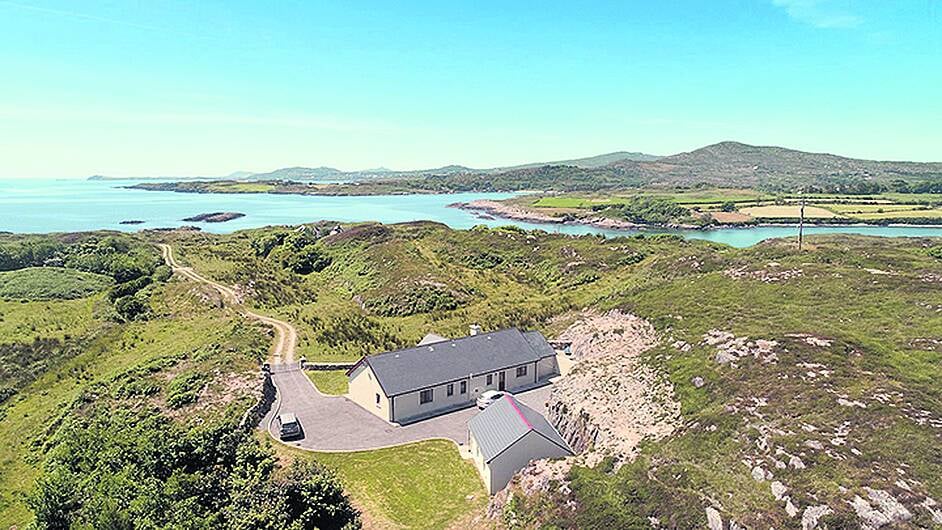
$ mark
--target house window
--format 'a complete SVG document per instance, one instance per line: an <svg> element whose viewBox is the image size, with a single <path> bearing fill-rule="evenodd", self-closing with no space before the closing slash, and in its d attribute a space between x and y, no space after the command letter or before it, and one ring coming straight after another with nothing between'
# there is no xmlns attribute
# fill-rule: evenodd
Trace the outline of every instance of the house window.
<svg viewBox="0 0 942 530"><path fill-rule="evenodd" d="M420 404L432 403L433 399L433 389L428 389L420 391Z"/></svg>
<svg viewBox="0 0 942 530"><path fill-rule="evenodd" d="M466 394L467 392L467 382L465 381L461 381L460 383L459 390L460 394Z"/></svg>
<svg viewBox="0 0 942 530"><path fill-rule="evenodd" d="M380 404L380 394L376 393L375 396L375 402L376 406L379 406Z"/></svg>
<svg viewBox="0 0 942 530"><path fill-rule="evenodd" d="M522 366L518 366L516 369L516 377L523 377L527 375L527 367L528 366L524 365Z"/></svg>
<svg viewBox="0 0 942 530"><path fill-rule="evenodd" d="M488 374L486 377L486 385L492 385L493 381L493 376L492 374Z"/></svg>
<svg viewBox="0 0 942 530"><path fill-rule="evenodd" d="M454 394L454 384L448 384L447 387L447 396L453 396Z"/></svg>

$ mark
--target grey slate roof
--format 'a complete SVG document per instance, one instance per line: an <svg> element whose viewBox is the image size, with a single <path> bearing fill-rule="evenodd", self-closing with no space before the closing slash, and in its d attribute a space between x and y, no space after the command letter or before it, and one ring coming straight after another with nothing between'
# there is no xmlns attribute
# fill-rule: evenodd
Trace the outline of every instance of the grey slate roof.
<svg viewBox="0 0 942 530"><path fill-rule="evenodd" d="M483 455L485 462L489 463L495 458L531 431L534 431L570 454L574 454L572 450L554 427L546 420L544 416L523 404L510 395L506 396L488 407L469 421L469 429Z"/></svg>
<svg viewBox="0 0 942 530"><path fill-rule="evenodd" d="M390 397L407 393L476 375L484 374L533 362L556 354L539 332L522 332L516 328L501 330L364 357L361 361L366 363L372 370L385 394Z"/></svg>

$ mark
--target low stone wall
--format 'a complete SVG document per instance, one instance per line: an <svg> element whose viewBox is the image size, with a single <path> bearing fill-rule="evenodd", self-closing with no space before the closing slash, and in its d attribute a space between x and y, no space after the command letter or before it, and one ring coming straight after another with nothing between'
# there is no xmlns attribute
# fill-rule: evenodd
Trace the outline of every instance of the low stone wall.
<svg viewBox="0 0 942 530"><path fill-rule="evenodd" d="M319 371L342 370L348 370L355 366L356 362L302 362L302 369Z"/></svg>
<svg viewBox="0 0 942 530"><path fill-rule="evenodd" d="M247 410L240 423L241 428L258 426L264 417L269 413L276 398L276 389L269 373L263 373L262 392L257 402Z"/></svg>

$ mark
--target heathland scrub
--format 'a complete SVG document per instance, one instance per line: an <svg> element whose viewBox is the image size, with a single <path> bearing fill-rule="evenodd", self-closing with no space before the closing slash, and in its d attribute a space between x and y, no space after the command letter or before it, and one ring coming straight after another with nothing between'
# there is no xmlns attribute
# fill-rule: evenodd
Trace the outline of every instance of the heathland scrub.
<svg viewBox="0 0 942 530"><path fill-rule="evenodd" d="M809 237L801 254L791 240L770 241L745 250L662 235L624 238L570 237L508 228L455 231L435 223L420 222L391 226L370 224L350 225L332 235L333 225L311 225L303 243L323 266L317 271L295 273L283 253L297 245L296 229L272 228L222 236L188 233L172 234L173 244L197 270L206 270L228 285L250 286L255 306L299 324L299 352L309 359L344 360L416 343L427 332L460 337L472 321L490 330L513 325L538 329L553 338L586 309L634 314L651 323L660 340L642 360L671 383L682 417L677 431L660 441L644 443L633 461L576 467L568 478L571 493L559 497L548 491L509 504L522 520L551 521L563 527L634 526L653 514L691 526L705 526L707 507L748 527L763 523L787 527L790 508L769 490L772 480L785 484L795 510L824 504L845 522L857 520L849 502L869 488L887 492L925 523L932 514L918 506L927 498L942 498L937 478L942 472L932 449L938 444L940 358L942 261L935 257L942 241L927 238ZM874 472L874 466L906 469L906 489L896 484L893 473ZM574 512L561 509L569 504L582 507Z"/></svg>

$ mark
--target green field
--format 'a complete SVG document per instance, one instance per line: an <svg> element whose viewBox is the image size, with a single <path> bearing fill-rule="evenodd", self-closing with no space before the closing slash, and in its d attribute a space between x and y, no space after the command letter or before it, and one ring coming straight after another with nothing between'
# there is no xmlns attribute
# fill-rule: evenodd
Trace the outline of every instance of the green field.
<svg viewBox="0 0 942 530"><path fill-rule="evenodd" d="M321 393L331 395L342 395L348 393L348 379L345 370L306 370L305 373Z"/></svg>
<svg viewBox="0 0 942 530"><path fill-rule="evenodd" d="M224 182L218 182L209 183L206 191L236 193L265 193L275 189L274 185L266 183L242 182L232 182L226 181Z"/></svg>
<svg viewBox="0 0 942 530"><path fill-rule="evenodd" d="M770 205L766 206L750 207L740 209L739 211L757 218L793 218L798 219L800 216L800 207L796 205ZM823 219L839 217L839 215L827 209L821 207L808 205L804 210L805 218L814 219Z"/></svg>
<svg viewBox="0 0 942 530"><path fill-rule="evenodd" d="M633 198L646 197L668 200L684 206L707 208L720 206L723 202L746 203L754 203L758 201L771 200L772 196L749 190L719 190L687 191L670 193L654 190L649 191L623 192L612 195L595 195L581 196L569 195L541 197L534 201L528 201L531 206L539 208L568 208L583 209L601 205L614 205L625 204Z"/></svg>
<svg viewBox="0 0 942 530"><path fill-rule="evenodd" d="M449 528L472 513L481 511L487 503L488 496L475 469L469 461L462 460L455 445L450 441L434 440L379 450L348 453L311 453L279 445L277 450L284 458L299 459L313 459L336 470L353 499L367 509L375 526L430 530Z"/></svg>
<svg viewBox="0 0 942 530"><path fill-rule="evenodd" d="M540 213L558 216L593 217L604 217L644 224L678 224L702 226L713 224L730 224L752 223L766 219L798 219L798 201L806 201L806 219L812 222L836 218L851 219L878 224L892 222L920 222L934 223L936 219L942 220L938 207L942 202L942 195L889 193L873 195L810 194L764 194L756 191L715 189L694 191L680 190L672 192L652 189L633 192L617 192L613 194L571 194L535 197L521 196L506 201L519 207L539 209ZM630 209L623 208L640 198L649 201L667 201L691 210L691 216L667 215L668 223L662 221L665 217L632 216ZM733 213L744 214L737 217Z"/></svg>
<svg viewBox="0 0 942 530"><path fill-rule="evenodd" d="M28 268L12 271L0 272L0 298L11 299L34 300L70 299L81 298L103 290L113 284L113 280L107 276L57 267L44 267L40 268Z"/></svg>
<svg viewBox="0 0 942 530"><path fill-rule="evenodd" d="M878 219L883 220L923 218L930 219L938 219L942 218L942 209L922 209L918 210L908 210L886 211L882 213L875 212L859 214L850 214L850 216L856 219L869 220L874 220Z"/></svg>
<svg viewBox="0 0 942 530"><path fill-rule="evenodd" d="M918 205L900 204L835 204L831 205L827 205L826 208L837 213L844 214L865 214L904 211L920 208Z"/></svg>

